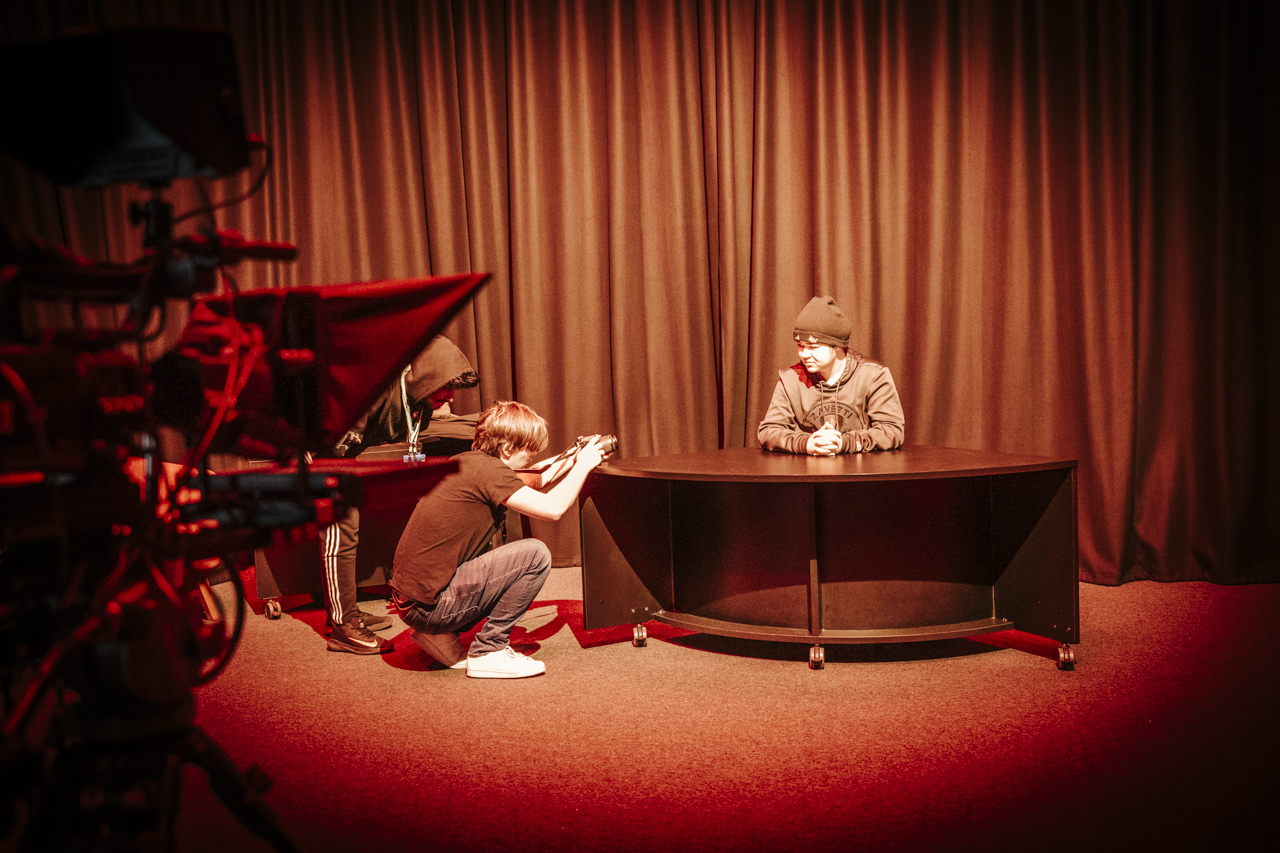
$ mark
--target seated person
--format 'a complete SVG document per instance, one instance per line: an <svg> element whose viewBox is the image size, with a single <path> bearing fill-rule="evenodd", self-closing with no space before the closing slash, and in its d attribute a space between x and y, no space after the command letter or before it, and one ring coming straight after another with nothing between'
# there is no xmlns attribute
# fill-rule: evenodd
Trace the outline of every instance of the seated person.
<svg viewBox="0 0 1280 853"><path fill-rule="evenodd" d="M450 457L471 449L479 413L462 415L453 413L454 390L447 388L431 397L433 408L425 433L421 435L419 451L425 456L443 456Z"/></svg>
<svg viewBox="0 0 1280 853"><path fill-rule="evenodd" d="M455 389L470 388L479 385L479 378L463 352L445 336L437 335L414 359L349 432L339 447L340 455L351 457L370 447L401 442L420 443L423 426L443 407L452 402Z"/></svg>
<svg viewBox="0 0 1280 853"><path fill-rule="evenodd" d="M378 445L407 442L409 453L418 450L424 420L434 425L437 409L448 409L456 389L475 387L480 381L465 355L447 337L436 336L377 400L337 447L337 455L349 458ZM390 617L360 610L357 603L356 561L359 536L359 511L352 506L341 520L325 529L321 545L329 650L364 654L381 654L393 650L393 643L372 633L392 626ZM450 416L459 423L439 447L452 443L458 451L469 447L473 422Z"/></svg>
<svg viewBox="0 0 1280 853"><path fill-rule="evenodd" d="M822 456L899 448L904 440L904 415L896 388L888 367L848 349L852 325L830 296L812 298L797 317L793 334L801 362L779 372L780 377L768 409L758 429L758 441L765 450Z"/></svg>
<svg viewBox="0 0 1280 853"><path fill-rule="evenodd" d="M391 583L393 605L411 629L414 642L438 662L477 678L520 678L545 673L545 664L515 652L509 645L509 634L543 586L551 566L551 552L541 540L526 538L489 549L495 534L503 529L507 507L531 517L557 521L575 502L588 474L604 457L598 437L584 443L577 452L530 469L531 458L547 446L547 422L524 404L499 400L483 412L478 421L472 450L454 457L460 467L418 501L396 549ZM486 619L465 655L457 635Z"/></svg>

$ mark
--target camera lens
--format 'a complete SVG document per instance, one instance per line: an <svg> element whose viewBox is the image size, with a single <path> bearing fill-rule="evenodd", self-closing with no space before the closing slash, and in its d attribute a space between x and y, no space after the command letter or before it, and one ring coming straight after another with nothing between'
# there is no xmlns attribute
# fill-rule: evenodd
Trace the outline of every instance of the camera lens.
<svg viewBox="0 0 1280 853"><path fill-rule="evenodd" d="M616 451L618 446L618 440L616 436L612 435L601 435L598 441L605 456Z"/></svg>

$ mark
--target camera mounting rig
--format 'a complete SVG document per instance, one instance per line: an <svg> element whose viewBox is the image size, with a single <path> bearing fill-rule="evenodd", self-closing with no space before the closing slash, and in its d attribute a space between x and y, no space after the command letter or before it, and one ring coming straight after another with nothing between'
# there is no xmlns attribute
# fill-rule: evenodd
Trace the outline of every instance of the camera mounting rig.
<svg viewBox="0 0 1280 853"><path fill-rule="evenodd" d="M172 849L182 763L197 763L236 817L279 850L294 849L261 795L271 783L257 767L244 772L195 724L194 688L216 676L233 656L246 613L238 569L243 553L280 535L313 535L347 507L376 499L380 486L412 487L413 471L387 471L357 462L308 470L308 453L330 449L379 394L389 379L442 328L488 278L484 273L357 284L234 292L218 293L220 274L241 260L292 261L298 254L291 244L251 241L227 229L174 236L176 224L244 200L261 188L271 165L270 147L244 130L233 46L226 31L145 27L24 45L7 45L0 57L0 80L41 80L38 86L0 85L0 148L57 183L80 186L137 183L150 195L130 208L130 222L143 230L144 256L130 264L94 262L46 246L6 223L0 231L0 656L0 836L16 838L21 849ZM263 168L247 194L176 217L161 191L176 179L230 175L249 167L252 153L265 153ZM108 328L28 328L33 302L124 306L126 321ZM152 365L145 364L147 329L173 299L192 302L191 318L177 345ZM275 466L245 474L212 474L206 459L215 450L277 460ZM211 612L206 579L221 564L236 586L236 616ZM161 462L157 437L161 423L185 435L189 449L180 465Z"/></svg>

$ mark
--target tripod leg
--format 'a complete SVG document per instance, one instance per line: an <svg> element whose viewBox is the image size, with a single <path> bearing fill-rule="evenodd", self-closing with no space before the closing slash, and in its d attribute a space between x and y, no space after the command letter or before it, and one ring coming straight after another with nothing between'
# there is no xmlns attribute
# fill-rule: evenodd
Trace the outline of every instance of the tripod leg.
<svg viewBox="0 0 1280 853"><path fill-rule="evenodd" d="M188 736L188 758L207 772L212 789L244 826L265 840L281 853L297 853L298 849L280 828L277 816L262 796L272 783L255 764L245 774L241 774L233 761L212 738L200 728L191 726Z"/></svg>
<svg viewBox="0 0 1280 853"><path fill-rule="evenodd" d="M202 579L197 586L201 603L206 621L215 621L221 619L221 611L213 592L208 582Z"/></svg>

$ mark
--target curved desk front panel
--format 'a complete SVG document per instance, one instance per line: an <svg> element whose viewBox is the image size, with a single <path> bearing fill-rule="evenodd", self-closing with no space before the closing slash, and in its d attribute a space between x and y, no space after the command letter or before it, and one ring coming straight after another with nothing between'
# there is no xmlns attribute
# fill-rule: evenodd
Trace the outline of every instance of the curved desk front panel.
<svg viewBox="0 0 1280 853"><path fill-rule="evenodd" d="M821 458L769 453L753 448L612 461L594 471L580 499L585 623L589 629L656 619L698 631L757 639L831 643L890 642L969 636L1014 628L1065 642L1078 642L1078 575L1075 504L1075 461L931 447L909 447L897 451Z"/></svg>

